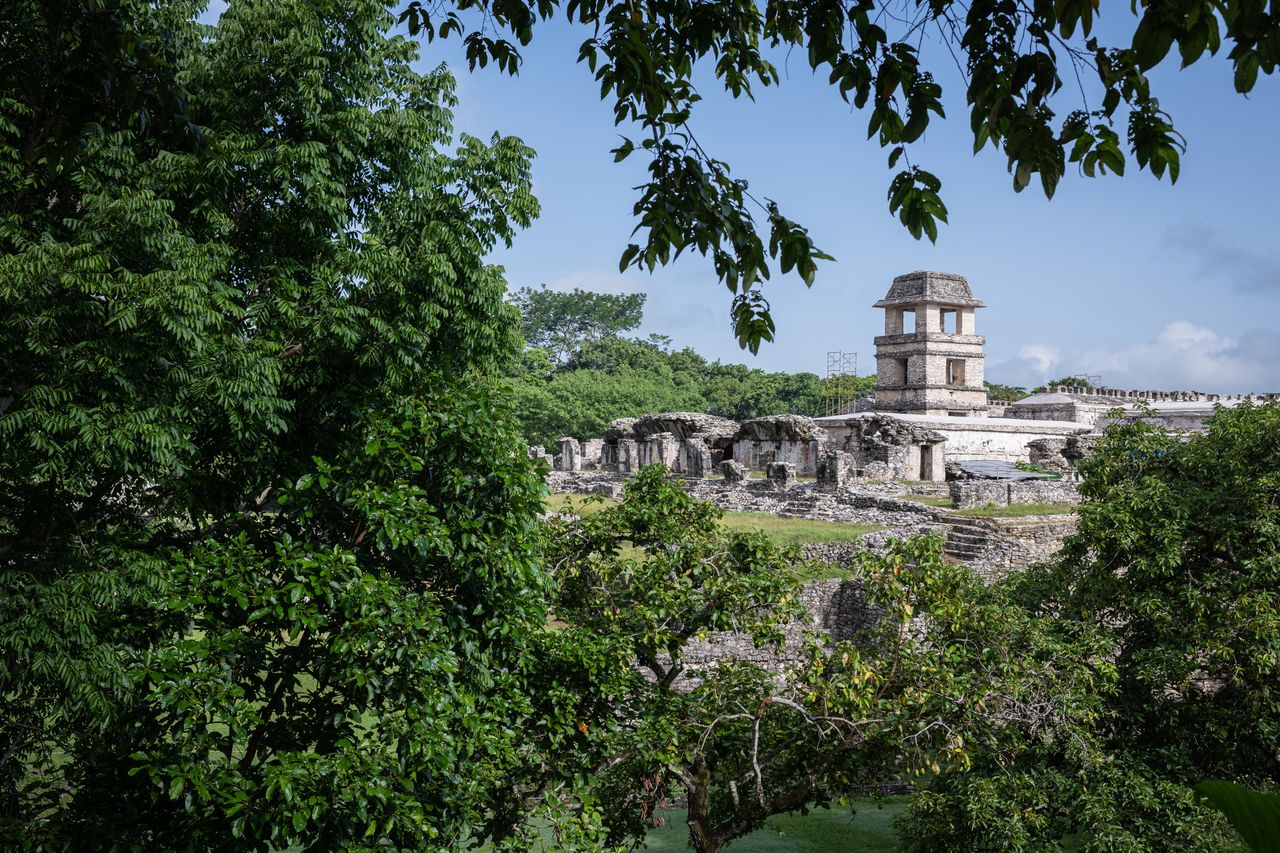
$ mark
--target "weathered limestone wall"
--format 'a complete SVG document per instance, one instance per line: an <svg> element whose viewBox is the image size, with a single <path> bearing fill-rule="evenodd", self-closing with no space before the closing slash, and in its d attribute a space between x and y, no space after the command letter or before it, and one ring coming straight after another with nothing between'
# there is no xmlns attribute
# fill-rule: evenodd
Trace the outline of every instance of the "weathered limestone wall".
<svg viewBox="0 0 1280 853"><path fill-rule="evenodd" d="M954 508L963 509L988 506L1001 507L1020 504L1049 504L1054 503L1073 504L1081 502L1075 483L1063 480L1026 480L1010 482L979 480L958 480L948 483Z"/></svg>
<svg viewBox="0 0 1280 853"><path fill-rule="evenodd" d="M814 476L821 452L826 447L827 433L810 418L798 415L774 415L742 421L732 438L732 458L754 471L764 471L772 463L788 463L794 466L798 476Z"/></svg>
<svg viewBox="0 0 1280 853"><path fill-rule="evenodd" d="M994 579L1025 570L1032 565L1049 561L1057 554L1066 538L1076 531L1076 520L1074 516L1052 516L1036 519L1032 518L992 520L992 527L996 535L991 548L977 559L968 564L971 570L983 577Z"/></svg>
<svg viewBox="0 0 1280 853"><path fill-rule="evenodd" d="M763 471L771 463L789 463L795 466L797 473L802 476L811 476L815 474L819 452L822 445L816 441L765 440L738 439L734 441L732 452L733 459L746 465L750 470Z"/></svg>
<svg viewBox="0 0 1280 853"><path fill-rule="evenodd" d="M947 439L946 448L947 461L994 459L1012 462L1029 460L1028 443L1054 433L1074 434L1081 431L1080 427L1058 427L1058 430L1050 430L1042 426L1035 428L1018 426L1016 420L1009 423L990 423L991 419L971 418L947 422L940 419L930 423L929 427L944 435Z"/></svg>
<svg viewBox="0 0 1280 853"><path fill-rule="evenodd" d="M827 455L843 452L849 455L857 476L873 480L909 480L942 481L945 477L943 435L912 421L890 415L871 414L851 417L828 427Z"/></svg>
<svg viewBox="0 0 1280 853"><path fill-rule="evenodd" d="M792 623L785 628L786 644L782 658L771 648L757 648L749 636L737 633L719 632L709 635L706 640L695 640L688 645L684 661L688 678L696 680L701 672L720 662L728 660L748 661L776 673L787 663L797 661L806 630L815 630L825 633L836 642L852 638L857 631L874 626L881 612L867 603L861 582L856 580L824 580L804 584L798 598L809 614L809 619Z"/></svg>

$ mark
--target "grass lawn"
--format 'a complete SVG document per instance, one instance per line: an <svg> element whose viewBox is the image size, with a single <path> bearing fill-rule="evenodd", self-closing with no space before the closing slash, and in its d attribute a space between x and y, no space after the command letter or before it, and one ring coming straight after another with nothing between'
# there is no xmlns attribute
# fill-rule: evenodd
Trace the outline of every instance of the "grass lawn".
<svg viewBox="0 0 1280 853"><path fill-rule="evenodd" d="M996 518L1014 518L1030 516L1073 514L1076 509L1076 504L1023 504L1003 507L980 507L957 511L954 515L973 517Z"/></svg>
<svg viewBox="0 0 1280 853"><path fill-rule="evenodd" d="M854 541L866 533L882 528L876 526L793 518L783 518L766 513L750 512L725 512L722 521L723 525L732 530L744 530L757 529L764 532L780 545ZM584 495L562 493L549 495L546 502L549 511L565 511L581 515L588 515L615 504L614 500L606 498L602 499Z"/></svg>
<svg viewBox="0 0 1280 853"><path fill-rule="evenodd" d="M897 837L892 827L892 819L906 810L909 797L892 797L879 804L869 800L859 800L852 803L856 812L852 814L847 808L815 809L807 815L781 815L770 819L765 827L746 837L731 843L726 849L735 853L831 853L835 851L858 851L862 853L886 853L897 850ZM664 812L667 824L648 833L644 850L664 853L690 850L684 810L670 809Z"/></svg>
<svg viewBox="0 0 1280 853"><path fill-rule="evenodd" d="M949 497L926 495L900 495L900 499L924 504L930 506L942 508L948 508L952 507L952 499Z"/></svg>
<svg viewBox="0 0 1280 853"><path fill-rule="evenodd" d="M757 512L725 512L722 523L729 529L738 530L759 529L766 533L777 543L783 545L813 543L854 541L866 533L881 529L880 526L783 517Z"/></svg>
<svg viewBox="0 0 1280 853"><path fill-rule="evenodd" d="M617 504L617 500L603 496L569 493L555 493L547 496L544 501L549 512L567 512L577 515L590 515Z"/></svg>

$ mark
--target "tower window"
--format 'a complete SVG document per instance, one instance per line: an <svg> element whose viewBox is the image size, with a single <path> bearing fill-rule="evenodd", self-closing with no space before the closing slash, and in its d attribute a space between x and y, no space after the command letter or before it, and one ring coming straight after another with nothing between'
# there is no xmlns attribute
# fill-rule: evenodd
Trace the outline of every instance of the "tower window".
<svg viewBox="0 0 1280 853"><path fill-rule="evenodd" d="M940 309L940 325L942 333L951 334L955 334L958 332L957 323L957 311L954 310Z"/></svg>
<svg viewBox="0 0 1280 853"><path fill-rule="evenodd" d="M903 334L910 334L915 332L916 328L916 311L913 309L904 309L902 313L902 330Z"/></svg>
<svg viewBox="0 0 1280 853"><path fill-rule="evenodd" d="M962 359L948 359L946 363L946 384L949 386L965 386L965 361Z"/></svg>
<svg viewBox="0 0 1280 853"><path fill-rule="evenodd" d="M895 381L899 385L907 385L908 361L906 358L898 358L894 360Z"/></svg>

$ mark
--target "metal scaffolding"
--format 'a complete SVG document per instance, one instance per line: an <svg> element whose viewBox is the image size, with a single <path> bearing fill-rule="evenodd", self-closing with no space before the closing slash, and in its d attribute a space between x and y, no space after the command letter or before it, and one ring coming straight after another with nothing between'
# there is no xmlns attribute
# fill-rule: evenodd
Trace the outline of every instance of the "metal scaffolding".
<svg viewBox="0 0 1280 853"><path fill-rule="evenodd" d="M827 363L826 372L822 387L823 407L823 415L828 416L852 413L856 404L857 394L857 352L829 351L827 355Z"/></svg>

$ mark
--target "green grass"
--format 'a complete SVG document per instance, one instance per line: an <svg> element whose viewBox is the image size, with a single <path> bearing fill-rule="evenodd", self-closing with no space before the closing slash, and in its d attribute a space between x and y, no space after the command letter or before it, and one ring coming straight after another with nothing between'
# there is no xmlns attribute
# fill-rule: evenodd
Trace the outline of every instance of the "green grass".
<svg viewBox="0 0 1280 853"><path fill-rule="evenodd" d="M1001 507L982 507L960 510L954 514L961 516L992 518L1015 518L1029 516L1070 514L1075 512L1076 504L1020 504Z"/></svg>
<svg viewBox="0 0 1280 853"><path fill-rule="evenodd" d="M756 529L761 530L780 545L854 541L866 533L881 529L879 526L783 517L757 512L725 512L722 523L729 529L742 531Z"/></svg>
<svg viewBox="0 0 1280 853"><path fill-rule="evenodd" d="M616 505L618 501L609 497L570 493L556 493L546 497L544 502L549 512L567 512L577 515L592 515L606 508Z"/></svg>
<svg viewBox="0 0 1280 853"><path fill-rule="evenodd" d="M854 541L869 532L882 529L878 526L782 517L760 512L725 512L722 522L726 528L739 531L761 530L780 545ZM589 496L563 493L550 495L545 502L549 511L565 511L583 515L592 514L617 503L609 498L592 500Z"/></svg>
<svg viewBox="0 0 1280 853"><path fill-rule="evenodd" d="M951 508L953 504L950 497L927 495L900 495L899 499L921 503L929 506L943 508Z"/></svg>
<svg viewBox="0 0 1280 853"><path fill-rule="evenodd" d="M862 853L887 853L898 849L897 836L892 827L892 819L905 811L909 797L892 797L879 804L869 800L858 800L853 803L855 811L852 815L847 808L815 809L807 815L781 815L770 819L765 827L730 844L726 849L735 853L831 853L835 851L858 851ZM667 824L650 832L644 850L656 853L672 853L689 850L684 810L668 809L663 814Z"/></svg>

